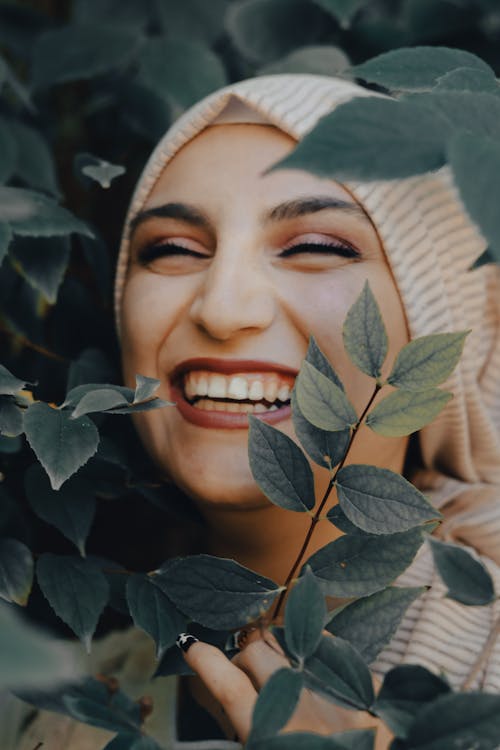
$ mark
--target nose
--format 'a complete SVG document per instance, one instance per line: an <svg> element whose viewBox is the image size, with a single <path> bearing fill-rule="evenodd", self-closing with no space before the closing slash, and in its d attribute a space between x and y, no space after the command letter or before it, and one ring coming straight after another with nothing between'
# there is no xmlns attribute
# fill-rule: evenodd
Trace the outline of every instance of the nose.
<svg viewBox="0 0 500 750"><path fill-rule="evenodd" d="M258 261L240 252L235 252L233 243L233 252L218 250L210 266L204 274L191 305L190 313L192 321L215 339L226 341L241 331L258 331L267 328L274 318L276 303L273 289L264 269L258 265Z"/></svg>

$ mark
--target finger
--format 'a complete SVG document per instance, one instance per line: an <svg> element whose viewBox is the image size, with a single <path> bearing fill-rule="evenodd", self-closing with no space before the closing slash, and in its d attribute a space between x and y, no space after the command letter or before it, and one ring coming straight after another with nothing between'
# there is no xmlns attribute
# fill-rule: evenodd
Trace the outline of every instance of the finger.
<svg viewBox="0 0 500 750"><path fill-rule="evenodd" d="M178 639L177 643L184 652L184 657L187 663L200 678L213 696L220 702L229 718L234 729L240 739L244 742L250 730L253 710L257 697L257 693L247 675L230 661L220 650L209 644L200 641L191 636L181 635Z"/></svg>
<svg viewBox="0 0 500 750"><path fill-rule="evenodd" d="M250 635L245 643L245 647L232 659L233 664L237 666L247 674L256 688L260 689L274 672L283 667L289 667L290 664L274 635L269 630L259 631L257 630Z"/></svg>

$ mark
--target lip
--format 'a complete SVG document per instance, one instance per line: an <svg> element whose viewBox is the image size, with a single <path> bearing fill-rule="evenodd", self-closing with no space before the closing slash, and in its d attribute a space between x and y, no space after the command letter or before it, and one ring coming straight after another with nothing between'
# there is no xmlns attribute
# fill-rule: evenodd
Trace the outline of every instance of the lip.
<svg viewBox="0 0 500 750"><path fill-rule="evenodd" d="M228 374L247 372L279 372L296 377L298 373L296 369L270 361L241 359L191 358L180 363L173 369L170 375L170 384L171 398L176 402L176 406L183 418L189 422L198 426L215 429L248 429L249 424L248 415L228 412L207 411L195 408L185 399L181 384L182 376L189 371L197 369ZM291 416L291 405L286 405L273 412L252 415L269 424L274 424Z"/></svg>

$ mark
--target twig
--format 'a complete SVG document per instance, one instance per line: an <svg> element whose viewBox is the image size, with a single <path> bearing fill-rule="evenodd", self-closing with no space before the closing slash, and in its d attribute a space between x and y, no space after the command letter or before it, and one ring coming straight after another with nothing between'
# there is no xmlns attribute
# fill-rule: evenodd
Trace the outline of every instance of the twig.
<svg viewBox="0 0 500 750"><path fill-rule="evenodd" d="M14 337L23 347L31 349L46 357L60 362L67 363L68 359L51 351L40 345L36 344L28 339L25 335L10 330L4 323L0 321L0 330L10 336Z"/></svg>
<svg viewBox="0 0 500 750"><path fill-rule="evenodd" d="M462 690L468 690L479 672L490 655L497 639L500 634L500 617L494 623L484 647L478 656L462 686Z"/></svg>

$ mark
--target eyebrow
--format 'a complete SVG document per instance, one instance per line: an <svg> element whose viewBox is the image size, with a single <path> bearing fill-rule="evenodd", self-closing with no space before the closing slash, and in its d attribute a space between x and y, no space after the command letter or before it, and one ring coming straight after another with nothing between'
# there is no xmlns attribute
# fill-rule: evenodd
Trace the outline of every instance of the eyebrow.
<svg viewBox="0 0 500 750"><path fill-rule="evenodd" d="M306 196L281 203L264 213L262 217L264 222L275 222L292 219L329 209L349 213L365 221L369 220L363 208L357 203L327 196ZM207 216L197 208L188 204L173 202L143 210L132 219L129 226L129 238L142 223L152 218L170 218L184 221L194 226L210 231L212 230L212 224Z"/></svg>

